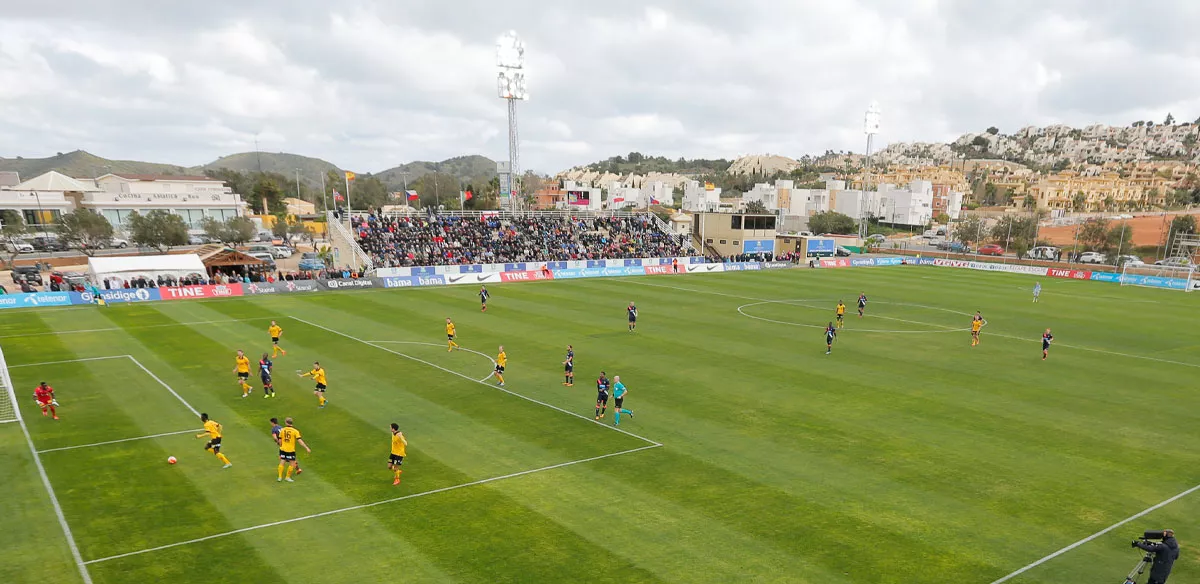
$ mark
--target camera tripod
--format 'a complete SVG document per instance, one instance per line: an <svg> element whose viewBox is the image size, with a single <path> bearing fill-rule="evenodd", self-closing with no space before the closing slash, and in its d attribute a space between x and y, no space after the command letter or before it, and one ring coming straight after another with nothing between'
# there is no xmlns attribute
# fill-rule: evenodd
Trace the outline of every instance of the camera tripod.
<svg viewBox="0 0 1200 584"><path fill-rule="evenodd" d="M1136 579L1144 572L1145 568L1153 559L1153 554L1149 552L1146 552L1138 563L1125 579L1125 584L1136 584Z"/></svg>

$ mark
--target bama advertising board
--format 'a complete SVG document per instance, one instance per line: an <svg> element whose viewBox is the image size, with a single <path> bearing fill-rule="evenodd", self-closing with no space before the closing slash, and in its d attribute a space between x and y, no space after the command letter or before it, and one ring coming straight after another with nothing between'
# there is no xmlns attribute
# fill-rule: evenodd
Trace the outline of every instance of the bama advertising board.
<svg viewBox="0 0 1200 584"><path fill-rule="evenodd" d="M774 239L767 239L765 240L744 240L742 243L742 253L769 253L774 251Z"/></svg>
<svg viewBox="0 0 1200 584"><path fill-rule="evenodd" d="M0 294L0 309L12 308L45 307L70 305L74 303L70 292L38 292L34 293Z"/></svg>
<svg viewBox="0 0 1200 584"><path fill-rule="evenodd" d="M756 271L762 269L762 265L757 262L739 262L735 263L728 263L724 264L724 271L728 272L735 271Z"/></svg>
<svg viewBox="0 0 1200 584"><path fill-rule="evenodd" d="M834 255L836 251L836 244L834 239L830 238L809 238L807 241L807 253L809 257L817 256Z"/></svg>
<svg viewBox="0 0 1200 584"><path fill-rule="evenodd" d="M425 286L439 286L447 284L445 276L439 275L432 275L428 276L391 277L379 278L376 279L382 281L384 288L399 288Z"/></svg>

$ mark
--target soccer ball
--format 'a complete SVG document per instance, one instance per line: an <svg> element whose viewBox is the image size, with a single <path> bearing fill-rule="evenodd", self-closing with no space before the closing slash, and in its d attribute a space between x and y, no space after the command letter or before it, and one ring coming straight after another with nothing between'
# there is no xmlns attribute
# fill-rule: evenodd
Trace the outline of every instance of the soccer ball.
<svg viewBox="0 0 1200 584"><path fill-rule="evenodd" d="M169 456L167 460L168 463L173 465L176 464L177 460L174 456Z"/></svg>

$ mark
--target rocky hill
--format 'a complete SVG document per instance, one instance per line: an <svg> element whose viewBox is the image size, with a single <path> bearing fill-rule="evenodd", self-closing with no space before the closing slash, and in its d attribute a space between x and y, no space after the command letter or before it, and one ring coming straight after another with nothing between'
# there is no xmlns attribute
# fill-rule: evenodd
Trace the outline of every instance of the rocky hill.
<svg viewBox="0 0 1200 584"><path fill-rule="evenodd" d="M191 173L202 174L207 170L225 169L243 173L251 173L260 171L268 173L277 173L291 178L299 168L302 182L319 184L320 176L331 171L338 173L342 171L338 166L322 159L287 153L243 152L222 157L210 163L189 169Z"/></svg>
<svg viewBox="0 0 1200 584"><path fill-rule="evenodd" d="M478 155L467 155L444 160L440 162L417 161L401 165L373 174L387 185L397 190L404 184L405 178L410 185L423 175L434 173L454 176L466 183L473 182L486 182L496 174L496 162L486 157ZM406 177L403 173L408 173Z"/></svg>
<svg viewBox="0 0 1200 584"><path fill-rule="evenodd" d="M66 153L59 153L52 157L40 158L0 158L0 171L17 171L23 181L52 170L74 177L83 178L92 178L108 173L153 174L188 174L191 170L183 166L147 162L106 159L81 150Z"/></svg>

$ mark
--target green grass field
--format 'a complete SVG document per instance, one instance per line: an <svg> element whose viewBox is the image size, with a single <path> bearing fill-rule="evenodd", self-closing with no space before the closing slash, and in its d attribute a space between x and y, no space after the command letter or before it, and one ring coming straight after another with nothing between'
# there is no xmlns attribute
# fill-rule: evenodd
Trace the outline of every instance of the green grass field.
<svg viewBox="0 0 1200 584"><path fill-rule="evenodd" d="M1032 304L1030 278L923 266L580 280L494 286L490 310L483 314L470 286L3 312L0 337L27 425L91 578L96 582L639 582L988 583L1198 484L1200 399L1190 382L1200 365L1194 333L1200 323L1192 294L1046 279L1041 303ZM1 425L0 582L78 582L83 581L18 423ZM1039 565L1009 582L1119 582L1139 558L1128 543L1144 529L1175 527L1184 550L1171 581L1194 581L1200 574L1198 494L1187 496ZM277 399L242 398L231 371L236 348L256 359L269 345L266 326L278 319L288 356L276 359ZM314 452L299 459L305 471L294 484L276 482L276 447L269 435L270 416L293 416ZM594 423L594 379L601 369L622 377L635 418ZM189 408L207 413L225 426L224 451L235 465L226 471L194 435L201 425ZM386 462L393 420L410 440L403 483L393 488ZM328 369L330 405L319 411L310 381L293 375L316 360ZM57 388L61 421L41 417L29 395L41 379ZM826 355L822 330L839 298L852 307L831 355ZM483 380L501 343L509 354L506 393ZM482 353L445 351L444 318L454 317L463 346ZM577 384L563 387L561 363L567 343L575 345ZM975 309L988 319L980 346L971 348L967 328ZM627 333L623 307L633 299L642 312L637 333ZM1038 338L1048 326L1058 339L1043 363ZM860 321L852 305L861 290L872 300Z"/></svg>

